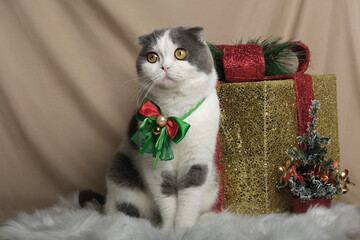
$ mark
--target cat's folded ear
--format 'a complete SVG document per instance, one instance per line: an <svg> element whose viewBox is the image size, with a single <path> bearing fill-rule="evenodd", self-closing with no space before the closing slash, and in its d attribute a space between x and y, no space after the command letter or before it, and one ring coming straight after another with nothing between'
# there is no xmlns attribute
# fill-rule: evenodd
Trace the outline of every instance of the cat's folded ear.
<svg viewBox="0 0 360 240"><path fill-rule="evenodd" d="M189 28L187 31L194 35L198 38L198 40L204 43L206 43L205 40L204 29L201 27L191 27L193 28Z"/></svg>

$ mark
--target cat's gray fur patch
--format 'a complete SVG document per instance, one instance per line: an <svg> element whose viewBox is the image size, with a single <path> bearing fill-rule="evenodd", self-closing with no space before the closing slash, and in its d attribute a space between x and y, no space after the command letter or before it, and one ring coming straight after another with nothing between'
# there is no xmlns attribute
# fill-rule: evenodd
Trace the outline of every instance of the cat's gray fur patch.
<svg viewBox="0 0 360 240"><path fill-rule="evenodd" d="M141 64L145 61L147 61L147 57L148 53L153 51L152 49L153 47L157 42L159 38L163 36L165 32L168 28L165 29L157 30L149 34L141 36L138 38L138 42L142 47L138 56L136 63L137 73L141 72Z"/></svg>
<svg viewBox="0 0 360 240"><path fill-rule="evenodd" d="M179 190L187 188L196 186L200 186L204 184L208 173L208 166L204 164L196 164L192 166L185 176L182 177L178 183L178 188Z"/></svg>
<svg viewBox="0 0 360 240"><path fill-rule="evenodd" d="M175 173L168 171L164 171L161 175L163 179L163 181L161 185L161 189L163 194L168 196L173 195L177 195L177 179Z"/></svg>
<svg viewBox="0 0 360 240"><path fill-rule="evenodd" d="M212 56L208 47L204 41L202 41L203 37L203 29L199 27L191 28L178 27L176 28L171 28L170 34L170 38L171 38L173 42L179 46L179 48L184 48L187 52L185 60L189 62L193 65L197 67L198 70L204 72L208 74L212 72L214 65Z"/></svg>
<svg viewBox="0 0 360 240"><path fill-rule="evenodd" d="M108 174L110 179L114 181L116 183L122 186L133 188L136 188L140 190L145 190L145 186L143 181L137 170L134 166L130 158L124 154L122 153L117 153L114 160L111 165Z"/></svg>
<svg viewBox="0 0 360 240"><path fill-rule="evenodd" d="M162 223L162 218L160 212L160 210L158 209L156 209L153 214L153 219L151 221L152 224L156 226L160 226Z"/></svg>
<svg viewBox="0 0 360 240"><path fill-rule="evenodd" d="M135 217L138 218L140 217L140 213L137 207L131 203L127 202L120 202L122 203L117 202L116 205L117 210L131 217Z"/></svg>
<svg viewBox="0 0 360 240"><path fill-rule="evenodd" d="M174 172L166 171L162 172L163 181L161 185L161 189L163 194L168 196L173 195L177 195L179 190L185 189L186 188L200 186L204 184L208 173L208 166L204 164L196 164L191 167L187 173L187 174L182 177L177 182L177 178Z"/></svg>
<svg viewBox="0 0 360 240"><path fill-rule="evenodd" d="M79 192L79 195L78 200L81 207L84 208L85 206L88 202L92 203L97 204L100 206L106 205L105 204L106 200L104 196L100 194L89 189L87 189Z"/></svg>
<svg viewBox="0 0 360 240"><path fill-rule="evenodd" d="M131 147L135 148L133 149L138 149L138 147L130 138L135 134L138 129L138 122L136 118L136 113L130 120L128 126L127 132L128 138L130 142Z"/></svg>

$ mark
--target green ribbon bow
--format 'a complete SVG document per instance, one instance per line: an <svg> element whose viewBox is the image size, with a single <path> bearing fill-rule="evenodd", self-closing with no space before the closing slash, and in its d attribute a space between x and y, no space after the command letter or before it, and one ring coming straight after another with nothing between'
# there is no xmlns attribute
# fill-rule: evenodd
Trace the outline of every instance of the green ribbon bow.
<svg viewBox="0 0 360 240"><path fill-rule="evenodd" d="M148 153L152 153L155 160L153 167L155 168L159 158L163 161L168 161L173 159L174 157L170 144L170 139L176 144L180 142L185 136L191 125L182 120L189 116L193 112L204 102L205 98L201 101L192 109L181 118L173 117L166 117L160 107L147 98L145 98L137 112L136 119L143 122L131 139L137 146L142 148L140 152L141 155ZM166 121L159 125L156 121L160 114Z"/></svg>

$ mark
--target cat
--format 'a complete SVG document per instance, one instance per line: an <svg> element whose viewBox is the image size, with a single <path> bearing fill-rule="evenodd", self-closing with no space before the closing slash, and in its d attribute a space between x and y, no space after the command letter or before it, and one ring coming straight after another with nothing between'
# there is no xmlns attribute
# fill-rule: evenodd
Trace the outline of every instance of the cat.
<svg viewBox="0 0 360 240"><path fill-rule="evenodd" d="M153 166L155 159L151 153L139 154L140 148L130 139L138 130L142 122L137 120L135 115L130 121L127 136L122 142L114 159L108 171L106 179L107 191L105 207L105 213L109 214L121 212L132 217L144 218L165 230L174 230L193 226L201 215L211 212L218 198L219 182L216 163L214 159L215 153L220 111L216 89L217 77L212 56L205 40L203 27L171 27L164 29L158 30L138 38L141 49L136 62L141 98L145 97L161 108L164 114L180 118L199 105L184 121L191 125L185 136L177 145L171 141L170 146L173 152L174 159L167 161L159 160L154 168Z"/></svg>

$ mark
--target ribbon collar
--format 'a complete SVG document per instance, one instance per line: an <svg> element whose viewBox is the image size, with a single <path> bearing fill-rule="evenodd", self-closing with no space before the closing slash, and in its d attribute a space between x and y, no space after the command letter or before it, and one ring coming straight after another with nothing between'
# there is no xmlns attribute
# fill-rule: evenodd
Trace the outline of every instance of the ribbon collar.
<svg viewBox="0 0 360 240"><path fill-rule="evenodd" d="M170 139L176 144L180 142L185 136L191 125L183 121L189 116L204 102L205 98L201 100L198 104L181 118L173 117L175 116L168 117L164 114L160 107L147 98L145 98L137 112L136 119L143 122L142 123L137 131L130 139L139 147L141 147L140 154L142 155L146 153L152 153L155 160L153 167L155 167L159 158L163 161L168 161L173 159L174 157L170 144Z"/></svg>

